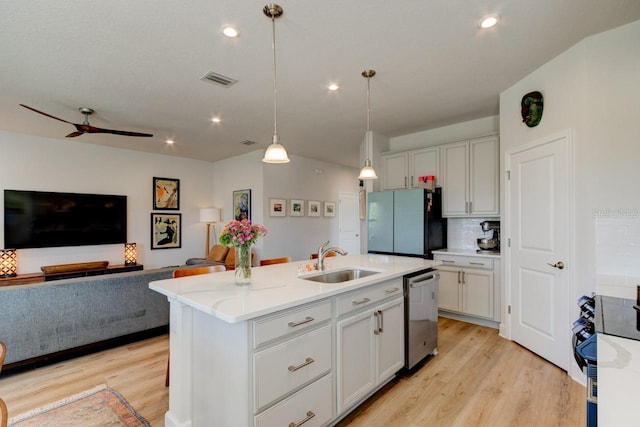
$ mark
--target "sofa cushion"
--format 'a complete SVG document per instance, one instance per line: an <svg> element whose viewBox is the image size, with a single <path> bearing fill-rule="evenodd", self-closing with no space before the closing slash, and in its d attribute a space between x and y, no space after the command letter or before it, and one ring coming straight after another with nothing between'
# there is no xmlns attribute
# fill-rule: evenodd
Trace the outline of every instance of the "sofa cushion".
<svg viewBox="0 0 640 427"><path fill-rule="evenodd" d="M229 251L229 247L221 245L214 245L211 249L210 253L207 257L207 260L218 263L224 263Z"/></svg>

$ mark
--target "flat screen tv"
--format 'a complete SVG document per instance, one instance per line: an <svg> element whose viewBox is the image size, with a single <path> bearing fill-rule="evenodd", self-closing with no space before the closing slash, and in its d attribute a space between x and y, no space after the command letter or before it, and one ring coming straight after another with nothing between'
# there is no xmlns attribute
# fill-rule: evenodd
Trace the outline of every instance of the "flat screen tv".
<svg viewBox="0 0 640 427"><path fill-rule="evenodd" d="M94 245L125 243L127 236L127 197L118 195L85 194L10 190L4 190L4 247L18 249Z"/></svg>

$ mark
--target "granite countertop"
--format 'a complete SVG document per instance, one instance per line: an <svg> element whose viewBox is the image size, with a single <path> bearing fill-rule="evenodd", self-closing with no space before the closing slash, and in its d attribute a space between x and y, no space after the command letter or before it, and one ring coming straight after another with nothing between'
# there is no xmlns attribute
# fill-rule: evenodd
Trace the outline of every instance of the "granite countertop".
<svg viewBox="0 0 640 427"><path fill-rule="evenodd" d="M479 253L475 250L470 249L450 248L445 249L433 250L433 254L453 255L466 256L487 257L492 258L499 258L501 257L500 253Z"/></svg>
<svg viewBox="0 0 640 427"><path fill-rule="evenodd" d="M386 255L363 254L332 257L325 259L325 272L349 268L358 268L379 271L379 274L337 284L320 283L302 279L303 277L318 274L317 270L298 277L298 267L307 264L309 260L252 268L252 285L238 286L234 284L234 271L230 271L154 281L149 284L151 289L208 314L230 323L240 322L363 287L439 265L439 261L417 258Z"/></svg>

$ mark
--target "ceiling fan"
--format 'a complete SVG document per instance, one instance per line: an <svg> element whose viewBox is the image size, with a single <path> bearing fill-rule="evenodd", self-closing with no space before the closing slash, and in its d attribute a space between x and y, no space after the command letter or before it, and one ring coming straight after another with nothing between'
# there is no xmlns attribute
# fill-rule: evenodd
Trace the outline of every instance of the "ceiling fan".
<svg viewBox="0 0 640 427"><path fill-rule="evenodd" d="M74 123L64 120L23 104L18 104L21 106L35 112L60 121L65 123L72 124L77 130L65 136L68 137L76 137L86 133L105 133L128 136L143 137L153 137L153 135L151 134L118 130L114 130L95 127L90 124L88 119L90 115L94 113L93 109L86 107L78 107L79 111L85 116L83 123L79 124Z"/></svg>

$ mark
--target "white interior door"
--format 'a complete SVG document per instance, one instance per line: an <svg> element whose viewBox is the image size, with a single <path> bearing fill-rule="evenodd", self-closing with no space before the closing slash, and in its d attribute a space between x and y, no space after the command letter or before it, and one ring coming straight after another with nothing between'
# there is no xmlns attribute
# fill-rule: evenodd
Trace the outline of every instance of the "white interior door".
<svg viewBox="0 0 640 427"><path fill-rule="evenodd" d="M563 369L568 370L571 353L570 334L570 270L572 266L568 263L571 252L571 225L570 132L561 135L547 138L509 153L506 168L510 175L507 187L508 237L511 245L507 248L509 260L507 272L509 278L511 315L510 319L512 339Z"/></svg>
<svg viewBox="0 0 640 427"><path fill-rule="evenodd" d="M360 254L360 231L359 208L359 193L340 192L339 195L339 207L338 211L339 223L339 239L338 246L346 250L351 254Z"/></svg>

